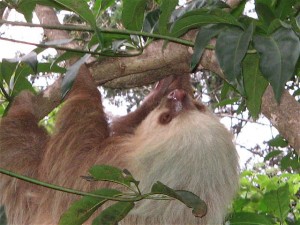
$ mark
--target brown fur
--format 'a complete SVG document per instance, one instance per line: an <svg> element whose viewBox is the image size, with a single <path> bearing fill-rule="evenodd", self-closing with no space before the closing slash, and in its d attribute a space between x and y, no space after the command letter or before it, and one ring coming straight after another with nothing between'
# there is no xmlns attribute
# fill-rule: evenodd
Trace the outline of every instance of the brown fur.
<svg viewBox="0 0 300 225"><path fill-rule="evenodd" d="M87 174L88 169L94 164L108 164L128 169L136 178L141 180L141 187L143 191L148 192L152 184L159 180L173 188L189 190L199 195L208 205L208 213L203 219L195 218L192 214L182 203L175 201L161 201L155 202L148 200L138 203L137 206L121 224L139 225L144 224L150 225L163 224L221 224L231 201L238 187L238 162L236 152L231 140L231 136L219 122L203 105L196 103L188 95L183 102L183 110L177 110L177 105L167 98L162 98L166 93L176 88L180 88L190 92L187 85L186 78L178 78L174 81L170 78L165 79L147 98L140 108L125 117L117 119L109 128L101 103L101 97L86 68L82 67L74 86L59 114L57 119L55 133L49 138L44 129L38 126L34 114L34 106L30 94L25 92L16 99L7 116L2 119L0 127L0 167L51 183L84 191L95 190L95 182L89 182L79 177ZM9 224L57 224L61 214L79 197L72 195L35 186L0 174L0 203L4 204L8 218ZM172 120L166 124L160 124L160 116L164 113L170 113Z"/></svg>

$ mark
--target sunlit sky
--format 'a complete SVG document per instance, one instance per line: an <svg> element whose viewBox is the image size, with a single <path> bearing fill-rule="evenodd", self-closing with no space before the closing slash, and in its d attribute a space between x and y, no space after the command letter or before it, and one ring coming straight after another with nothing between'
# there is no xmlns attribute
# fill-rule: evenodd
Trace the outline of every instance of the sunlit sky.
<svg viewBox="0 0 300 225"><path fill-rule="evenodd" d="M240 157L242 166L249 158L254 156L241 145L247 148L253 148L257 145L264 145L262 144L278 134L277 130L270 127L270 122L264 118L260 118L257 122L259 123L248 122L246 126L243 127L242 131L236 138L237 147ZM35 28L21 27L6 25L2 25L0 29L1 38L2 37L38 43L40 42L42 37L43 31L41 28ZM0 61L3 58L14 58L17 52L28 53L34 49L35 47L12 42L4 41L0 40ZM121 107L112 106L106 99L104 103L109 114L120 115L126 114L126 109L125 105ZM22 15L18 14L12 9L7 19L13 21L25 21ZM225 117L220 120L229 129L232 122L236 124L237 119ZM47 50L42 54L48 55L50 51L50 53L55 55L55 51L53 50ZM38 21L35 16L33 22L38 23ZM261 160L258 156L254 161ZM37 57L41 60L41 54ZM255 17L255 13L251 16Z"/></svg>

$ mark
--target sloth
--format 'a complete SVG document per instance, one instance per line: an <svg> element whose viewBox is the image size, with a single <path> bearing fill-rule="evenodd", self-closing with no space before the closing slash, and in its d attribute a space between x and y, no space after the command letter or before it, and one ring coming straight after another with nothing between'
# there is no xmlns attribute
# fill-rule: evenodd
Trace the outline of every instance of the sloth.
<svg viewBox="0 0 300 225"><path fill-rule="evenodd" d="M128 169L140 183L140 190L149 191L152 185L159 180L173 189L192 191L207 203L207 214L201 218L195 217L185 205L178 201L157 201L148 199L137 203L133 210L119 224L141 225L200 224L198 225L222 224L232 200L238 189L239 169L237 152L232 141L232 136L213 114L203 104L198 102L192 97L189 76L171 76L159 82L136 110L109 123L101 102L101 96L87 67L83 65L57 116L55 131L50 136L39 123L34 113L39 106L35 103L33 94L25 91L16 97L6 116L1 119L0 130L0 167L53 184L85 191L90 191L109 185L97 182L90 182L82 178L92 165L105 164ZM4 175L0 175L0 204L4 204L9 224L57 224L63 212L79 197L41 187Z"/></svg>

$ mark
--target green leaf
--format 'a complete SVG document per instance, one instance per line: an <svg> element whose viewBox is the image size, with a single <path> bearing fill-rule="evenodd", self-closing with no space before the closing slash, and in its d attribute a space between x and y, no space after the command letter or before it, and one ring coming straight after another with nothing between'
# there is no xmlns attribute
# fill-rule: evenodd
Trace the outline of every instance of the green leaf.
<svg viewBox="0 0 300 225"><path fill-rule="evenodd" d="M122 22L126 29L137 31L139 31L142 29L144 18L144 14L147 1L148 0L123 0L123 1Z"/></svg>
<svg viewBox="0 0 300 225"><path fill-rule="evenodd" d="M19 13L23 14L27 22L32 22L33 14L34 8L35 10L36 3L34 2L28 2L28 0L26 4L19 4L18 5L16 9ZM21 1L21 3L25 2L23 1Z"/></svg>
<svg viewBox="0 0 300 225"><path fill-rule="evenodd" d="M298 156L293 155L293 153L288 153L287 155L283 157L280 163L280 166L281 170L286 170L290 168L294 170L299 170L300 168L300 162Z"/></svg>
<svg viewBox="0 0 300 225"><path fill-rule="evenodd" d="M86 1L82 0L75 0L77 1L71 0L54 0L52 1L56 2L64 7L69 10L76 13L78 15L84 20L88 23L90 24L90 25L94 30L98 38L100 45L103 41L102 40L102 35L99 28L97 27L96 20Z"/></svg>
<svg viewBox="0 0 300 225"><path fill-rule="evenodd" d="M270 1L263 1L265 2L260 1L255 3L255 10L257 14L259 19L267 26L275 19L276 19L276 15L275 17L272 7L269 5L268 5Z"/></svg>
<svg viewBox="0 0 300 225"><path fill-rule="evenodd" d="M193 53L190 66L191 70L195 69L195 68L198 64L203 53L206 47L211 39L219 34L223 28L223 26L221 25L211 25L213 26L208 25L208 26L201 28L198 33L195 40L194 51L194 53Z"/></svg>
<svg viewBox="0 0 300 225"><path fill-rule="evenodd" d="M156 31L157 29L158 22L160 17L160 13L161 13L160 9L156 9L148 13L147 14L144 20L143 29L144 33L145 32L151 33Z"/></svg>
<svg viewBox="0 0 300 225"><path fill-rule="evenodd" d="M85 53L80 53L67 51L65 52L60 55L52 62L52 66L58 65L57 64L60 62L71 59L72 58L79 58L85 55L83 54Z"/></svg>
<svg viewBox="0 0 300 225"><path fill-rule="evenodd" d="M243 73L244 85L246 96L246 104L249 111L251 115L254 119L257 119L261 110L262 97L268 84L268 82L262 75L259 68L259 56L256 54L247 54L243 62Z"/></svg>
<svg viewBox="0 0 300 225"><path fill-rule="evenodd" d="M292 24L291 22L291 24L293 29L296 33L300 33L300 13L299 15L291 19Z"/></svg>
<svg viewBox="0 0 300 225"><path fill-rule="evenodd" d="M21 91L26 90L28 90L34 93L35 91L32 85L27 79L24 75L20 74L17 74L14 78L13 82L14 82L12 87L11 85L12 95L13 96L14 96L18 95Z"/></svg>
<svg viewBox="0 0 300 225"><path fill-rule="evenodd" d="M245 6L247 2L247 0L241 0L237 7L232 10L231 14L236 18L238 18L242 16L245 8Z"/></svg>
<svg viewBox="0 0 300 225"><path fill-rule="evenodd" d="M286 147L288 146L288 142L280 135L277 135L276 137L268 141L268 145L274 147Z"/></svg>
<svg viewBox="0 0 300 225"><path fill-rule="evenodd" d="M48 73L50 72L64 74L66 71L66 69L57 65L58 64L48 63L38 63L37 68L37 73Z"/></svg>
<svg viewBox="0 0 300 225"><path fill-rule="evenodd" d="M168 26L170 18L171 15L178 3L178 0L162 0L162 3L160 8L161 12L161 14L159 20L159 30L160 34L164 35L168 33Z"/></svg>
<svg viewBox="0 0 300 225"><path fill-rule="evenodd" d="M271 218L264 215L250 212L239 212L233 214L229 221L230 221L230 225L255 225L253 224L260 225L273 225L273 222Z"/></svg>
<svg viewBox="0 0 300 225"><path fill-rule="evenodd" d="M260 69L264 76L270 83L272 87L275 94L276 100L279 102L282 93L286 82L292 77L294 72L297 61L299 57L300 51L300 43L299 39L295 33L291 29L281 28L276 31L276 32L269 36L265 36L259 35L254 36L254 45L260 55Z"/></svg>
<svg viewBox="0 0 300 225"><path fill-rule="evenodd" d="M38 62L37 59L37 53L33 51L29 53L20 58L20 62L23 62L30 66L30 68L34 71L32 72L37 73Z"/></svg>
<svg viewBox="0 0 300 225"><path fill-rule="evenodd" d="M7 216L6 218L5 210L4 206L0 206L0 225L7 225Z"/></svg>
<svg viewBox="0 0 300 225"><path fill-rule="evenodd" d="M293 27L289 24L284 22L279 19L276 19L272 21L267 30L267 34L271 34L273 33L278 29L283 27L289 29L290 29Z"/></svg>
<svg viewBox="0 0 300 225"><path fill-rule="evenodd" d="M253 31L253 26L252 22L246 31L244 31L235 27L226 30L220 33L217 40L216 47L216 54L221 67L226 77L229 81L233 81L241 75L241 70L242 66L241 63L248 49L249 44L252 37Z"/></svg>
<svg viewBox="0 0 300 225"><path fill-rule="evenodd" d="M172 36L178 37L182 35L191 29L200 27L204 25L211 24L223 24L232 25L240 27L242 27L242 26L237 20L237 19L228 13L220 9L209 10L207 9L199 9L187 13L176 21L173 25L171 29L171 32Z"/></svg>
<svg viewBox="0 0 300 225"><path fill-rule="evenodd" d="M262 201L266 206L268 211L276 216L283 222L287 216L290 210L290 206L289 185L287 184L283 186L278 188L277 190L273 190L265 194Z"/></svg>
<svg viewBox="0 0 300 225"><path fill-rule="evenodd" d="M132 202L118 202L114 204L102 211L100 215L95 218L92 223L92 225L115 225L125 217L131 210L134 206L135 204Z"/></svg>
<svg viewBox="0 0 300 225"><path fill-rule="evenodd" d="M223 82L223 86L221 90L220 99L222 101L226 99L227 99L228 94L231 89L232 91L232 89L231 85L227 82Z"/></svg>
<svg viewBox="0 0 300 225"><path fill-rule="evenodd" d="M187 191L179 190L174 190L170 188L158 181L158 182L153 185L151 189L151 193L158 194L162 194L176 199L180 201L186 205L188 207L193 209L192 212L194 216L198 217L202 217L206 214L207 210L207 208L206 203L202 200L196 195L191 192Z"/></svg>
<svg viewBox="0 0 300 225"><path fill-rule="evenodd" d="M16 60L6 59L2 59L1 70L1 75L2 77L8 85L10 82L11 78L14 74L18 65L18 62Z"/></svg>
<svg viewBox="0 0 300 225"><path fill-rule="evenodd" d="M278 4L275 11L276 16L281 19L284 20L290 15L291 15L293 11L293 7L295 3L295 0L285 0L283 1L278 1Z"/></svg>
<svg viewBox="0 0 300 225"><path fill-rule="evenodd" d="M115 3L115 1L113 0L96 0L94 4L93 5L92 9L93 13L97 19L106 9L107 9Z"/></svg>
<svg viewBox="0 0 300 225"><path fill-rule="evenodd" d="M235 97L231 98L227 98L214 105L214 107L220 107L228 105L231 105L239 101L240 99L240 97Z"/></svg>
<svg viewBox="0 0 300 225"><path fill-rule="evenodd" d="M66 73L63 79L61 86L62 97L64 98L71 88L78 74L80 68L90 56L89 54L86 54L75 63L68 68Z"/></svg>
<svg viewBox="0 0 300 225"><path fill-rule="evenodd" d="M120 169L112 166L106 165L96 165L91 168L90 168L89 172L96 180L105 181L109 181L121 184L128 186L130 186L130 182L124 175L123 171Z"/></svg>
<svg viewBox="0 0 300 225"><path fill-rule="evenodd" d="M274 150L270 152L264 157L264 162L266 162L266 161L279 155L282 154L283 151L279 150Z"/></svg>
<svg viewBox="0 0 300 225"><path fill-rule="evenodd" d="M72 204L70 208L65 212L63 214L60 219L59 224L60 225L80 225L87 221L94 212L108 200L104 198L91 197L89 196L84 196L79 200ZM121 192L113 189L101 189L93 192L91 193L111 197L121 194Z"/></svg>
<svg viewBox="0 0 300 225"><path fill-rule="evenodd" d="M11 96L15 96L23 90L31 90L29 91L35 92L34 88L33 88L31 83L28 81L26 77L31 74L32 74L32 68L29 62L30 60L28 56L27 60L25 56L24 61L27 61L27 63L20 63L22 59L18 58L10 59L3 59L2 62L1 69L1 73L2 77L8 86L9 88L9 93Z"/></svg>

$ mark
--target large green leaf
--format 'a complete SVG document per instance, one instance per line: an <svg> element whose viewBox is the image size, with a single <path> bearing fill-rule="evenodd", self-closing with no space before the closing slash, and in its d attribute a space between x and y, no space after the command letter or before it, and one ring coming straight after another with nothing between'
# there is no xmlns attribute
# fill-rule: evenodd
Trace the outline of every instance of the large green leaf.
<svg viewBox="0 0 300 225"><path fill-rule="evenodd" d="M266 25L270 24L275 18L276 20L276 16L275 16L271 5L271 1L267 0L269 1L256 1L255 6L255 10L257 14L259 19Z"/></svg>
<svg viewBox="0 0 300 225"><path fill-rule="evenodd" d="M95 218L92 223L92 225L115 225L125 217L135 205L133 202L118 202L114 204L102 211L100 215Z"/></svg>
<svg viewBox="0 0 300 225"><path fill-rule="evenodd" d="M201 28L198 33L195 40L194 51L193 55L192 56L190 67L192 71L195 68L199 62L202 55L206 47L211 39L219 34L223 28L223 26L219 25L211 25L213 26L208 25L208 26Z"/></svg>
<svg viewBox="0 0 300 225"><path fill-rule="evenodd" d="M286 0L282 1L282 0L277 2L278 6L276 8L275 12L277 17L283 20L293 12L294 7L293 7L296 1L294 0Z"/></svg>
<svg viewBox="0 0 300 225"><path fill-rule="evenodd" d="M260 214L249 212L241 212L233 214L229 221L230 221L230 225L268 225L272 225L274 224L271 218L267 216Z"/></svg>
<svg viewBox="0 0 300 225"><path fill-rule="evenodd" d="M123 1L122 22L126 29L132 30L139 31L142 29L144 18L144 14L147 1L148 0L123 0Z"/></svg>
<svg viewBox="0 0 300 225"><path fill-rule="evenodd" d="M284 148L288 146L288 142L280 135L277 135L276 137L272 139L267 142L269 146L275 147L279 147Z"/></svg>
<svg viewBox="0 0 300 225"><path fill-rule="evenodd" d="M13 76L16 70L18 65L18 61L13 60L9 59L2 59L1 70L1 78L4 79L7 84L9 84L12 76Z"/></svg>
<svg viewBox="0 0 300 225"><path fill-rule="evenodd" d="M254 119L257 119L260 112L262 100L262 97L268 84L267 80L263 77L260 71L259 66L259 56L256 54L247 54L243 62L243 71L244 85L246 96L246 104L249 111L251 115Z"/></svg>
<svg viewBox="0 0 300 225"><path fill-rule="evenodd" d="M268 192L264 195L263 202L266 206L268 211L278 217L283 222L286 218L290 210L290 202L289 189L289 185L287 184L281 187L280 186L277 190L273 190L269 192Z"/></svg>
<svg viewBox="0 0 300 225"><path fill-rule="evenodd" d="M282 154L284 152L280 150L274 150L270 152L264 157L264 162L268 161L269 160Z"/></svg>
<svg viewBox="0 0 300 225"><path fill-rule="evenodd" d="M2 60L1 71L1 78L3 78L7 84L9 88L9 93L11 96L15 96L21 92L23 90L29 90L33 92L35 92L34 88L33 88L31 83L28 81L27 76L34 73L36 70L36 55L34 54L30 54L20 58L8 59L4 59ZM20 63L23 62L25 63Z"/></svg>
<svg viewBox="0 0 300 225"><path fill-rule="evenodd" d="M178 37L182 35L191 29L200 27L201 26L209 24L225 24L232 25L240 27L242 27L242 26L237 20L237 19L227 12L224 11L220 9L209 10L207 9L199 9L187 13L185 14L174 23L171 29L171 32L172 36Z"/></svg>
<svg viewBox="0 0 300 225"><path fill-rule="evenodd" d="M299 157L295 154L292 153L294 152L290 152L281 159L280 164L280 168L282 171L286 170L290 171L291 168L294 171L299 171L300 167Z"/></svg>
<svg viewBox="0 0 300 225"><path fill-rule="evenodd" d="M121 169L107 165L96 165L89 169L89 173L97 180L104 181L109 181L122 184L128 186L130 186L130 181L125 177L123 172Z"/></svg>
<svg viewBox="0 0 300 225"><path fill-rule="evenodd" d="M202 200L196 195L191 192L187 191L179 190L174 190L165 185L158 181L158 182L153 185L151 189L151 193L158 194L162 194L176 199L180 201L186 205L188 207L193 209L192 212L194 216L198 217L202 217L206 214L207 210L207 206L205 202Z"/></svg>
<svg viewBox="0 0 300 225"><path fill-rule="evenodd" d="M285 84L293 75L295 68L297 62L299 57L300 51L300 43L299 39L295 33L291 29L281 28L269 36L265 36L259 35L254 36L254 45L260 55L260 69L264 76L270 83L272 87L276 97L277 101L279 101L283 91Z"/></svg>
<svg viewBox="0 0 300 225"><path fill-rule="evenodd" d="M162 0L162 3L160 8L161 12L161 14L159 20L159 30L160 34L167 34L168 32L168 26L169 20L171 15L178 3L178 0Z"/></svg>
<svg viewBox="0 0 300 225"><path fill-rule="evenodd" d="M233 27L222 32L219 34L216 45L216 54L221 67L225 75L228 80L232 81L241 75L241 63L248 49L249 44L252 37L253 31L253 24L251 24L246 31Z"/></svg>
<svg viewBox="0 0 300 225"><path fill-rule="evenodd" d="M70 208L61 216L59 223L59 225L80 225L87 221L94 212L108 200L104 198L91 197L89 196L84 196L79 200L72 204ZM112 197L120 194L121 192L118 191L113 189L102 189L92 192L94 194L102 195L110 197Z"/></svg>
<svg viewBox="0 0 300 225"><path fill-rule="evenodd" d="M26 77L26 76L30 70L28 67L24 70L28 70L27 71L23 73L23 71L21 72L16 73L15 76L12 77L11 84L10 83L11 86L12 96L17 96L20 92L24 90L28 90L34 93L35 91L35 90L32 85L28 80Z"/></svg>

